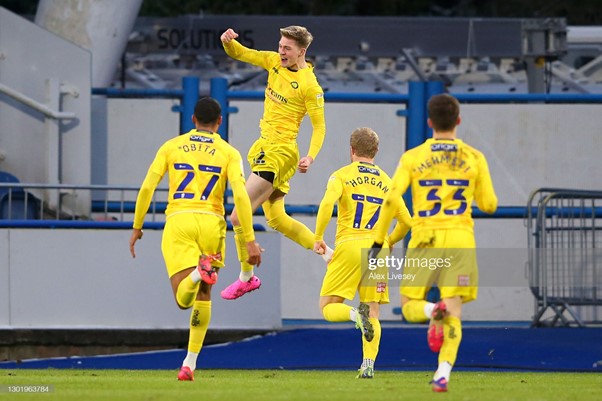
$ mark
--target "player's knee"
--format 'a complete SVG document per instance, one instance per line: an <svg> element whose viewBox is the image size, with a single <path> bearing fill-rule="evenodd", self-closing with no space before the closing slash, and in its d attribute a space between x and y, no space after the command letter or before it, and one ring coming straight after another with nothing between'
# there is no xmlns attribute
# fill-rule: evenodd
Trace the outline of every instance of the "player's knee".
<svg viewBox="0 0 602 401"><path fill-rule="evenodd" d="M282 222L282 219L279 217L274 217L276 218L271 218L267 220L267 225L271 228L277 231L280 226Z"/></svg>
<svg viewBox="0 0 602 401"><path fill-rule="evenodd" d="M288 217L284 210L280 210L276 208L270 208L264 208L267 225L271 228L278 231L284 221Z"/></svg>
<svg viewBox="0 0 602 401"><path fill-rule="evenodd" d="M183 305L179 302L177 298L175 299L176 303L179 309L184 310L186 310L193 306L191 302L190 305Z"/></svg>
<svg viewBox="0 0 602 401"><path fill-rule="evenodd" d="M281 201L266 201L262 205L267 223L270 227L276 229L275 227L278 227L287 216L286 213L283 202Z"/></svg>
<svg viewBox="0 0 602 401"><path fill-rule="evenodd" d="M320 311L324 319L326 319L325 311L324 310L324 304L323 306L320 302Z"/></svg>
<svg viewBox="0 0 602 401"><path fill-rule="evenodd" d="M412 316L412 315L408 306L408 303L406 302L402 302L402 315L405 320L409 322L414 322L411 320Z"/></svg>
<svg viewBox="0 0 602 401"><path fill-rule="evenodd" d="M447 315L452 316L456 318L461 320L462 316L462 309L463 301L461 296L455 296L450 298L443 298L442 300L445 304L447 308Z"/></svg>
<svg viewBox="0 0 602 401"><path fill-rule="evenodd" d="M330 321L331 319L331 317L329 313L328 314L328 309L330 309L326 307L330 304L328 303L324 303L320 302L320 306L321 312L322 315L325 320Z"/></svg>
<svg viewBox="0 0 602 401"><path fill-rule="evenodd" d="M371 303L370 302L370 306L369 317L372 318L377 319L377 321L380 317L380 304L375 302Z"/></svg>

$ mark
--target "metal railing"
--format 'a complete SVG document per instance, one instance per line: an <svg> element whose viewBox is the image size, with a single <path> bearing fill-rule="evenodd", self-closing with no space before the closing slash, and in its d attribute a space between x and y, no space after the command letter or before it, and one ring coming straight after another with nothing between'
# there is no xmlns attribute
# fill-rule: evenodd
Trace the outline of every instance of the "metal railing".
<svg viewBox="0 0 602 401"><path fill-rule="evenodd" d="M131 228L134 216L136 200L139 188L130 186L86 185L57 185L26 183L0 182L0 228L89 228L118 229ZM160 229L164 227L168 193L168 188L157 188L155 192L145 219L144 227L150 229ZM230 214L234 206L231 202L232 192L228 189L225 193L225 207L226 215ZM82 199L90 199L89 207L82 209L75 206L82 203L75 200ZM254 224L255 231L265 231L265 227L260 224ZM289 213L296 211L288 208ZM228 228L232 229L229 221Z"/></svg>
<svg viewBox="0 0 602 401"><path fill-rule="evenodd" d="M602 306L602 191L594 191L551 188L540 188L529 196L527 221L528 231L529 263L529 284L535 299L535 311L532 326L584 326L588 323L602 323L599 307Z"/></svg>
<svg viewBox="0 0 602 401"><path fill-rule="evenodd" d="M0 84L0 92L7 95L23 104L28 106L33 109L45 115L46 117L59 120L71 120L76 118L75 113L69 112L64 112L51 109L50 107L27 96L18 91L11 88L1 83Z"/></svg>
<svg viewBox="0 0 602 401"><path fill-rule="evenodd" d="M86 185L55 185L31 183L0 183L0 227L17 227L21 226L34 227L62 226L67 227L104 227L113 228L130 227L135 209L135 202L139 188L130 186ZM167 206L167 188L157 188L146 218L145 227L152 228L162 228L164 220L163 215ZM526 208L515 206L499 207L495 214L485 214L473 206L473 218L481 218L524 219L527 213ZM319 205L308 204L306 205L286 205L285 210L290 215L317 215ZM75 200L83 197L91 199L89 209L81 210L74 209ZM234 208L231 190L225 192L225 211L228 216ZM263 215L263 210L259 207L254 215ZM57 203L51 203L48 199L58 199ZM338 214L335 206L333 217Z"/></svg>
<svg viewBox="0 0 602 401"><path fill-rule="evenodd" d="M115 228L130 228L135 207L135 202L139 188L126 186L86 185L57 185L26 183L0 183L0 227L92 227ZM164 213L167 203L167 189L157 187L146 218L145 226L161 228L164 222ZM81 198L90 200L88 207L82 208L76 200Z"/></svg>

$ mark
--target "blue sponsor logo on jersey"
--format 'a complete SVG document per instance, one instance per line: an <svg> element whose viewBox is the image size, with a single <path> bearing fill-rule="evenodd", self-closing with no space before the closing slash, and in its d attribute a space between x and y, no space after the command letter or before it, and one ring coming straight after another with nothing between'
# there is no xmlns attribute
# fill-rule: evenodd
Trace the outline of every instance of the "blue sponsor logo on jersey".
<svg viewBox="0 0 602 401"><path fill-rule="evenodd" d="M358 171L361 173L374 174L372 175L380 176L380 172L377 168L373 168L364 166L358 166Z"/></svg>
<svg viewBox="0 0 602 401"><path fill-rule="evenodd" d="M213 143L214 141L214 139L213 138L197 135L191 135L190 138L190 140L196 142L209 143Z"/></svg>
<svg viewBox="0 0 602 401"><path fill-rule="evenodd" d="M435 152L436 151L447 151L445 152L453 151L457 151L457 144L441 143L434 143L436 144L431 144L431 151Z"/></svg>
<svg viewBox="0 0 602 401"><path fill-rule="evenodd" d="M431 180L425 179L427 180L419 180L419 185L423 187L425 187L438 186L438 187L442 186L443 182L442 180Z"/></svg>

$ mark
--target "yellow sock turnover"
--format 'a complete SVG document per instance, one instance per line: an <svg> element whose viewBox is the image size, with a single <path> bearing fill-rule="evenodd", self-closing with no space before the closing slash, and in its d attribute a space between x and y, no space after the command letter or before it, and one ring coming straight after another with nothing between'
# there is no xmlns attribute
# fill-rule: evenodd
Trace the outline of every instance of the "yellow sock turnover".
<svg viewBox="0 0 602 401"><path fill-rule="evenodd" d="M330 303L325 306L322 310L322 314L327 321L334 322L339 322L350 321L350 313L353 308L351 306L341 303Z"/></svg>
<svg viewBox="0 0 602 401"><path fill-rule="evenodd" d="M405 303L402 308L403 315L405 319L409 322L416 323L420 323L428 321L429 319L425 314L424 309L428 302L424 300L417 300L413 299Z"/></svg>
<svg viewBox="0 0 602 401"><path fill-rule="evenodd" d="M286 214L284 205L284 201L282 198L273 202L267 201L262 204L263 209L266 217L267 223L271 228L280 232L295 242L307 249L313 249L314 243L314 233L306 226L302 223Z"/></svg>
<svg viewBox="0 0 602 401"><path fill-rule="evenodd" d="M197 294L199 288L200 282L194 282L190 276L186 276L180 283L177 289L176 294L176 300L179 305L184 308L188 308L192 306Z"/></svg>

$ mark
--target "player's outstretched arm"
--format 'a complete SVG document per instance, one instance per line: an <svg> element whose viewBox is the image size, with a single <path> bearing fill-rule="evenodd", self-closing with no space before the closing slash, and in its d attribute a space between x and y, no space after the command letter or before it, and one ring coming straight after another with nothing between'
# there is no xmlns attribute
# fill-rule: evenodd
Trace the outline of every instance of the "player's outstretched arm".
<svg viewBox="0 0 602 401"><path fill-rule="evenodd" d="M320 88L316 87L310 92L306 101L306 105L312 126L313 129L308 152L306 156L299 161L298 169L300 173L305 173L318 155L325 139L326 132L326 128L324 112L323 94ZM301 162L305 162L302 166Z"/></svg>
<svg viewBox="0 0 602 401"><path fill-rule="evenodd" d="M231 28L228 28L221 36L220 38L223 44L224 43L229 43L233 40L237 38L238 38L239 35Z"/></svg>

